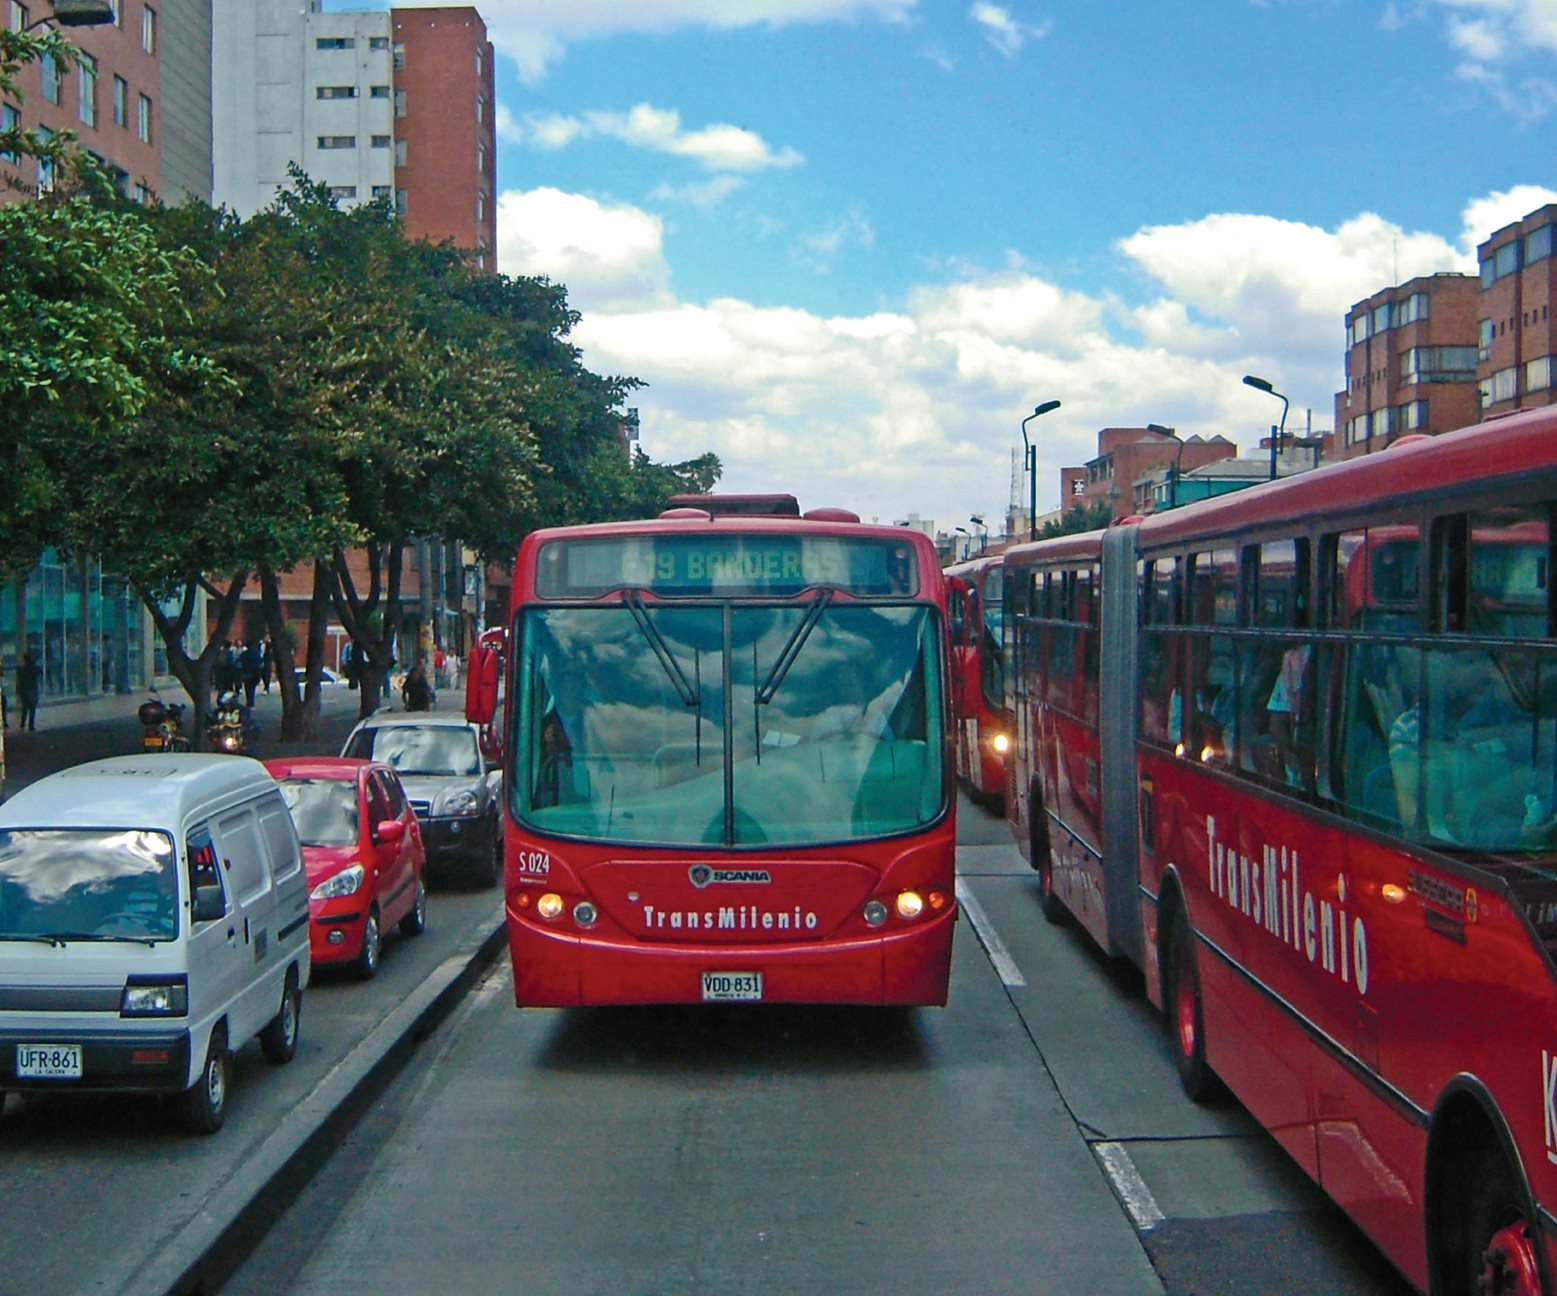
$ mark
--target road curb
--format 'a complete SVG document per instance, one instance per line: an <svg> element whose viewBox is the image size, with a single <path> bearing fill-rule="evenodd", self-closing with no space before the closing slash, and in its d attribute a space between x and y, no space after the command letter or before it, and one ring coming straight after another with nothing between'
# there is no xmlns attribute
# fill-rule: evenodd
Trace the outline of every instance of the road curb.
<svg viewBox="0 0 1557 1296"><path fill-rule="evenodd" d="M505 925L499 920L473 948L450 956L337 1063L233 1174L215 1189L191 1220L121 1282L103 1285L123 1296L192 1296L213 1290L234 1273L257 1242L331 1154L364 1111L408 1062L419 1044L451 1013L482 973L493 964L504 945Z"/></svg>

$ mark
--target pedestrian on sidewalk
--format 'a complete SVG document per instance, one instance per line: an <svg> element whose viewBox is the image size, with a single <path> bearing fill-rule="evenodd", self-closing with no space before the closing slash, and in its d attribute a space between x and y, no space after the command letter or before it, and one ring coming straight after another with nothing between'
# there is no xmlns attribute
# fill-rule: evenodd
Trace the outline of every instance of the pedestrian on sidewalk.
<svg viewBox="0 0 1557 1296"><path fill-rule="evenodd" d="M261 676L262 662L262 651L258 641L250 641L242 648L239 659L239 680L242 688L246 707L253 708Z"/></svg>
<svg viewBox="0 0 1557 1296"><path fill-rule="evenodd" d="M20 729L36 731L36 711L40 698L41 669L36 662L32 653L28 651L24 653L22 661L17 668L17 689L21 705Z"/></svg>

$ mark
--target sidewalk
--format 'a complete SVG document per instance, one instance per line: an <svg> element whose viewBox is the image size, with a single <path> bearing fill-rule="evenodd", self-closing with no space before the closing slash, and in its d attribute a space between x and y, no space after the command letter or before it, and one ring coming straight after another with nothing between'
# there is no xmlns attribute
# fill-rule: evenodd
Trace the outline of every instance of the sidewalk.
<svg viewBox="0 0 1557 1296"><path fill-rule="evenodd" d="M6 778L3 794L8 795L49 773L91 760L118 755L139 754L143 731L135 712L148 695L134 693L42 704L38 709L36 731L19 731L15 722L18 711L10 709L11 727L5 731ZM260 725L257 755L262 759L273 756L338 752L358 715L359 693L342 685L325 687L322 692L317 737L312 742L284 744L276 741L281 729L281 706L279 689L257 693L254 714ZM187 701L182 689L170 689L162 695L167 702Z"/></svg>

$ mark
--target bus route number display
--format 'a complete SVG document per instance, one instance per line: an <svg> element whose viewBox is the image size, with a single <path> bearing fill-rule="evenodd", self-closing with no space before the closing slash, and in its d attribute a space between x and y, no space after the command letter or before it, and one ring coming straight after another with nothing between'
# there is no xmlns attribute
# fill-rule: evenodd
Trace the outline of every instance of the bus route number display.
<svg viewBox="0 0 1557 1296"><path fill-rule="evenodd" d="M917 592L911 546L900 540L823 535L733 534L727 532L705 536L667 535L612 536L554 540L543 547L537 567L537 594L544 598L595 597L621 589L640 589L660 596L789 597L811 588L828 587L862 597L911 597Z"/></svg>

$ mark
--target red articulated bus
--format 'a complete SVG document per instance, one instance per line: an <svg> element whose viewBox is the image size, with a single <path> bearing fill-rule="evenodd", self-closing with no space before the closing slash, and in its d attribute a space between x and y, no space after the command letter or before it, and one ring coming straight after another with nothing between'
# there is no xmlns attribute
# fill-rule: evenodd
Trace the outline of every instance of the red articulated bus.
<svg viewBox="0 0 1557 1296"><path fill-rule="evenodd" d="M1557 606L1551 579L1557 487L1557 409L1531 411L1099 531L1006 551L1008 703L1015 717L1007 818L1038 875L1047 917L1074 917L1104 950L1140 965L1150 999L1164 1009L1185 1090L1198 1100L1224 1083L1419 1289L1433 1293L1557 1293Z"/></svg>
<svg viewBox="0 0 1557 1296"><path fill-rule="evenodd" d="M519 1006L742 1001L934 1006L946 1002L955 911L955 832L944 586L930 539L901 528L869 527L842 509L784 512L721 511L717 496L677 504L658 520L536 531L518 551L506 655L506 711L501 722L505 787L506 915ZM478 723L496 711L497 659L483 652L472 668L466 711Z"/></svg>
<svg viewBox="0 0 1557 1296"><path fill-rule="evenodd" d="M956 724L956 771L959 780L974 800L998 807L1002 803L1006 782L1006 754L1010 742L1005 700L1001 622L1003 614L1003 569L999 553L966 560L945 569L951 642L952 694Z"/></svg>

